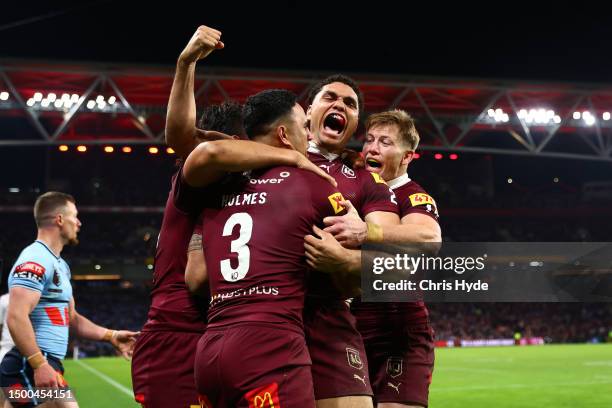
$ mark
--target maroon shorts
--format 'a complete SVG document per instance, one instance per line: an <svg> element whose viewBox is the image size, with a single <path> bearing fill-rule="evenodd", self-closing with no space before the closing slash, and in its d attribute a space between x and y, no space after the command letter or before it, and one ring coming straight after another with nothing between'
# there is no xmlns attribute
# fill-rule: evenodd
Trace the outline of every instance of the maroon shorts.
<svg viewBox="0 0 612 408"><path fill-rule="evenodd" d="M136 401L146 408L188 408L194 405L199 406L197 393L194 380L194 360L197 344L203 333L188 332L151 331L141 333L136 343L132 361L132 378L134 393Z"/></svg>
<svg viewBox="0 0 612 408"><path fill-rule="evenodd" d="M375 330L368 330L363 332L373 389L375 402L389 402L428 406L428 396L434 364L434 340L433 331L429 323L390 328L386 325L381 325Z"/></svg>
<svg viewBox="0 0 612 408"><path fill-rule="evenodd" d="M336 301L323 303L307 301L304 312L304 320L306 339L312 362L312 373L316 400L347 396L372 395L372 390L368 376L368 364L362 338L356 327L355 319L345 301Z"/></svg>
<svg viewBox="0 0 612 408"><path fill-rule="evenodd" d="M246 408L275 407L291 408L296 407L315 408L311 371L311 362L303 335L299 330L266 323L245 323L218 327L209 327L197 346L195 373L196 385L204 406L208 408L242 407Z"/></svg>

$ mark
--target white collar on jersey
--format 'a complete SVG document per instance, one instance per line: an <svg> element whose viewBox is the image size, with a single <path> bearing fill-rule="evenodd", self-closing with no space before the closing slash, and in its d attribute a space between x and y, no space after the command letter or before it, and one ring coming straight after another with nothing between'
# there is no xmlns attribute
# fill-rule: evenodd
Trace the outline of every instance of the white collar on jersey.
<svg viewBox="0 0 612 408"><path fill-rule="evenodd" d="M408 175L407 173L404 174L394 179L387 182L388 186L392 189L395 189L400 187L410 182L411 180Z"/></svg>
<svg viewBox="0 0 612 408"><path fill-rule="evenodd" d="M309 141L309 143L308 152L318 154L326 158L330 162L334 160L339 157L339 155L334 153L329 152L316 145L314 141Z"/></svg>

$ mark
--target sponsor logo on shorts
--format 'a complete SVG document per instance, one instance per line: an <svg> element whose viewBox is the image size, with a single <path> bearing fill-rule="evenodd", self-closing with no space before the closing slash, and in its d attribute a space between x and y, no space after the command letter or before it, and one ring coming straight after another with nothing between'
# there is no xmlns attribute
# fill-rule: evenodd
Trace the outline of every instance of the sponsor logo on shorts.
<svg viewBox="0 0 612 408"><path fill-rule="evenodd" d="M41 283L45 274L46 269L41 265L37 263L33 262L26 262L21 264L16 267L13 274L17 278L22 278L30 280L36 282Z"/></svg>
<svg viewBox="0 0 612 408"><path fill-rule="evenodd" d="M356 374L353 374L353 378L362 382L365 387L366 385L366 376L361 377Z"/></svg>
<svg viewBox="0 0 612 408"><path fill-rule="evenodd" d="M340 202L345 200L341 193L338 192L328 196L328 200L329 200L331 204L335 214L337 214L341 212L344 208L340 203Z"/></svg>
<svg viewBox="0 0 612 408"><path fill-rule="evenodd" d="M245 394L245 398L249 404L249 408L281 408L278 392L278 385L275 381L274 383L254 389Z"/></svg>
<svg viewBox="0 0 612 408"><path fill-rule="evenodd" d="M360 357L360 355L359 351L353 348L348 347L346 348L348 364L352 367L356 369L362 369L363 367L363 363Z"/></svg>
<svg viewBox="0 0 612 408"><path fill-rule="evenodd" d="M401 375L403 371L403 361L401 358L395 357L389 357L387 361L387 374L393 378L395 378Z"/></svg>
<svg viewBox="0 0 612 408"><path fill-rule="evenodd" d="M396 390L396 391L399 396L399 388L402 383L400 382L396 385L390 382L388 382L387 385L388 386Z"/></svg>
<svg viewBox="0 0 612 408"><path fill-rule="evenodd" d="M344 176L350 179L352 179L356 178L356 174L355 173L352 169L345 165L343 165L341 171Z"/></svg>

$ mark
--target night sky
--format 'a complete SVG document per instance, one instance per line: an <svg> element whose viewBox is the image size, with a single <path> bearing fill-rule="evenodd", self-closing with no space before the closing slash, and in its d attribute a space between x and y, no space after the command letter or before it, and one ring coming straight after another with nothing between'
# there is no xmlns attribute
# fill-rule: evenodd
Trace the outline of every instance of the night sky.
<svg viewBox="0 0 612 408"><path fill-rule="evenodd" d="M0 58L12 57L33 59L120 62L171 66L197 26L202 23L220 29L227 48L212 55L206 63L212 66L368 73L430 76L517 79L588 82L612 82L612 16L599 5L587 6L577 3L536 8L533 3L489 2L475 6L463 3L450 6L431 1L429 6L414 6L414 2L370 1L356 7L357 1L331 2L272 2L218 1L214 4L209 0L193 3L170 1L166 3L113 1L52 2L39 5L28 2L22 7L9 2L0 13Z"/></svg>

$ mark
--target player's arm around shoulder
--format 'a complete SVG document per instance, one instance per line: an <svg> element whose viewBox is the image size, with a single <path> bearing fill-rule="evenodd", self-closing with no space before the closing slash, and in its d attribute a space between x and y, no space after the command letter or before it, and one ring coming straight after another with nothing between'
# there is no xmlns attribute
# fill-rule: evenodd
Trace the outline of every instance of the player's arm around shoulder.
<svg viewBox="0 0 612 408"><path fill-rule="evenodd" d="M382 242L383 230L387 228L393 228L401 223L398 214L399 210L395 195L382 178L377 174L369 172L363 169L357 169L356 173L360 181L360 193L361 197L359 211L365 215L362 219L357 209L349 208L348 214L342 217L330 217L325 220L326 231L331 233L346 247L357 248L367 242Z"/></svg>
<svg viewBox="0 0 612 408"><path fill-rule="evenodd" d="M401 224L398 228L398 236L394 237L392 232L389 241L404 242L437 243L442 241L441 229L439 223L433 218L427 215L416 212L405 215L401 220Z"/></svg>

